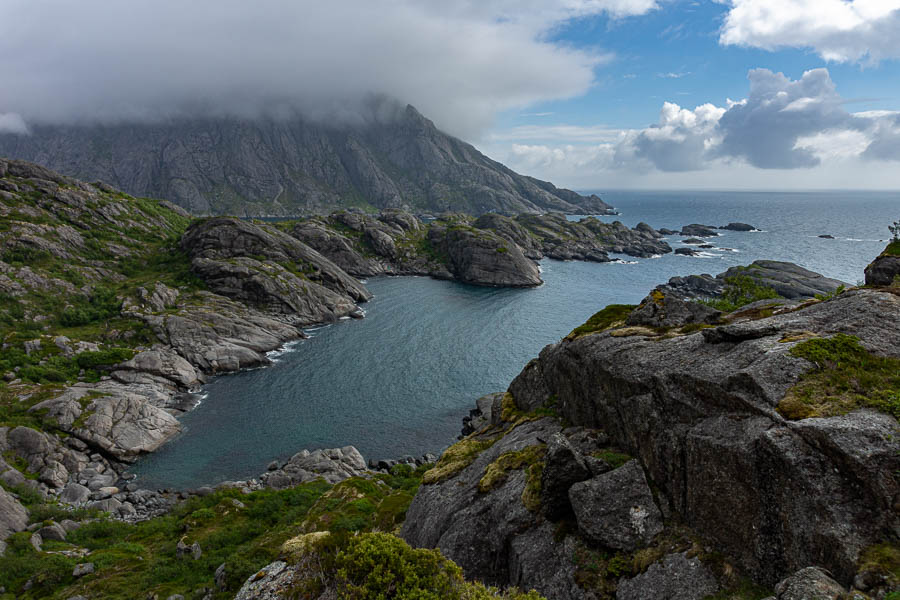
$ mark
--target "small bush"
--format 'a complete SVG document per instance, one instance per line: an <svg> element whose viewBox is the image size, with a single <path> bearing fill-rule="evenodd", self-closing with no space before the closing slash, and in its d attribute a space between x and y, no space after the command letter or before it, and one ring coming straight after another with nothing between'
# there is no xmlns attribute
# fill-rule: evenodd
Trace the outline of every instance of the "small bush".
<svg viewBox="0 0 900 600"><path fill-rule="evenodd" d="M438 550L414 549L399 538L386 533L369 533L348 538L346 544L330 562L336 576L340 597L349 600L386 600L390 598L406 598L420 600L442 600L450 598L459 598L462 581L462 570L451 561L443 557Z"/></svg>
<svg viewBox="0 0 900 600"><path fill-rule="evenodd" d="M65 309L59 316L59 323L64 327L77 327L108 319L119 315L121 307L121 302L117 297L115 291L105 286L96 286L89 299L79 298L73 301L71 307Z"/></svg>
<svg viewBox="0 0 900 600"><path fill-rule="evenodd" d="M732 312L743 306L760 300L781 298L773 288L759 284L755 279L747 275L735 275L725 279L725 286L720 297L701 302L722 312Z"/></svg>

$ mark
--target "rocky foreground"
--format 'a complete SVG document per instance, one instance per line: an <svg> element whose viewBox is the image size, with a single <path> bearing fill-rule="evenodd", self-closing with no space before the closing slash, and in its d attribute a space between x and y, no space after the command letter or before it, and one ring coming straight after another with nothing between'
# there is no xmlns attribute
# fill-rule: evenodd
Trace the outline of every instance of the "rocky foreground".
<svg viewBox="0 0 900 600"><path fill-rule="evenodd" d="M775 588L777 598L884 598L900 587L897 538L900 459L897 417L900 413L900 293L895 286L845 290L812 273L762 262L755 271L797 293L794 300L764 298L727 313L668 294L686 287L680 277L654 291L640 306L609 306L561 342L546 347L502 393L481 399L468 427L472 434L445 452L411 504L401 535L414 547L438 548L470 576L497 584L534 588L549 598L697 598L763 598L746 590ZM703 290L728 281L726 277L698 279ZM831 291L818 299L808 299L815 289Z"/></svg>

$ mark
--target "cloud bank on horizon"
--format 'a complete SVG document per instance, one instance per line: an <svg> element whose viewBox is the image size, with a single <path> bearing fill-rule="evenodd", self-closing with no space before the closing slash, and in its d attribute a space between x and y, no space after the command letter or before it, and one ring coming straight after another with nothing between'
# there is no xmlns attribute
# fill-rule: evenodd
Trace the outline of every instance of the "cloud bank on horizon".
<svg viewBox="0 0 900 600"><path fill-rule="evenodd" d="M736 173L751 183L763 172L786 182L825 181L827 176L873 172L880 184L900 187L900 178L871 166L900 160L900 111L887 109L850 112L833 79L834 67L871 73L900 59L900 0L427 0L346 0L330 3L266 0L251 7L239 0L102 2L6 0L0 6L0 132L27 136L31 127L45 123L129 122L201 115L250 117L294 115L343 121L365 118L370 97L385 96L413 104L445 131L477 143L482 150L518 170L572 187L717 184L734 182ZM657 121L648 127L616 127L598 90L616 65L624 65L617 78L635 89L627 104L649 97L641 79L667 90L689 86L710 71L709 64L662 64L662 57L687 47L692 27L681 18L704 9L703 30L692 32L719 53L752 52L756 63L737 72L725 60L714 78L738 78L749 70L749 90L744 100L726 100L709 86L699 90L700 101L688 104L668 90L640 122ZM819 62L788 78L768 59L788 52ZM656 23L657 30L638 30L633 35L648 45L644 56L634 46L613 44L615 33L645 23ZM582 114L566 123L552 123L580 104ZM514 112L527 120L522 124L503 117ZM643 77L631 67L646 59ZM675 45L653 47L653 37ZM579 37L571 33L583 25L588 34Z"/></svg>
<svg viewBox="0 0 900 600"><path fill-rule="evenodd" d="M603 130L603 137L586 139L600 143L559 146L513 143L509 161L517 166L532 170L556 171L562 177L587 169L597 172L615 171L677 173L742 166L765 170L811 169L833 161L900 161L900 111L873 111L850 113L845 108L845 100L838 93L826 68L806 71L798 81L766 69L754 69L748 75L750 86L748 97L721 107L706 103L691 110L670 102L664 102L657 123L639 130ZM552 138L557 135L552 128L513 132L512 137Z"/></svg>

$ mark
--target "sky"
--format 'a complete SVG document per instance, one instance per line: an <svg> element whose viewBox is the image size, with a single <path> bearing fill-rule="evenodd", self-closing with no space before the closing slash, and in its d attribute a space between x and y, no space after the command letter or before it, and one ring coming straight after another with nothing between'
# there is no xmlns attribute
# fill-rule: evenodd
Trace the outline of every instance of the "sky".
<svg viewBox="0 0 900 600"><path fill-rule="evenodd" d="M372 118L365 111L373 94L412 104L440 127L518 171L576 189L900 189L900 0L337 0L329 2L298 0L194 0L188 3L171 0L41 0L0 0L0 132L26 135L39 124L150 121L200 115L281 118L299 113L309 118L338 122Z"/></svg>

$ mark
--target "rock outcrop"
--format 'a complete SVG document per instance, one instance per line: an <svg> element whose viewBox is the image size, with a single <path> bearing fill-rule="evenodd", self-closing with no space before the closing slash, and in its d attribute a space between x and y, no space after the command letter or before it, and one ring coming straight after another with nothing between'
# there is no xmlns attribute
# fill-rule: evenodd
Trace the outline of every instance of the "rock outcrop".
<svg viewBox="0 0 900 600"><path fill-rule="evenodd" d="M310 324L335 320L357 309L355 302L368 300L372 296L362 285L329 260L297 239L271 227L225 217L194 222L182 237L181 245L192 259L192 269L215 292L276 314L288 315L299 324Z"/></svg>
<svg viewBox="0 0 900 600"><path fill-rule="evenodd" d="M900 241L894 240L885 248L884 252L880 255L871 263L865 268L865 281L866 285L875 286L891 286L900 284Z"/></svg>
<svg viewBox="0 0 900 600"><path fill-rule="evenodd" d="M336 213L327 218L316 218L300 222L293 227L292 234L320 251L359 277L380 274L405 275L425 275L477 285L520 287L536 286L542 284L537 266L528 259L517 244L493 232L472 227L467 223L471 219L461 215L448 215L440 221L425 225L411 214L398 211L388 211L374 217L357 213Z"/></svg>
<svg viewBox="0 0 900 600"><path fill-rule="evenodd" d="M351 477L362 476L368 472L365 461L357 449L351 445L342 448L313 450L315 451L303 450L294 455L281 467L267 472L261 475L260 480L267 487L278 489L288 488L320 478L332 484L337 483Z"/></svg>
<svg viewBox="0 0 900 600"><path fill-rule="evenodd" d="M553 210L576 214L606 214L611 208L598 197L581 195L517 173L479 153L473 146L440 131L414 108L379 99L371 108L371 114L356 125L299 118L248 120L213 118L139 124L60 126L34 126L28 135L0 134L0 155L32 160L81 179L105 181L132 194L167 199L197 215L228 214L257 216L302 214L358 206L439 212L451 210L477 214L494 211L510 214Z"/></svg>
<svg viewBox="0 0 900 600"><path fill-rule="evenodd" d="M413 546L438 548L470 574L493 584L534 588L549 598L701 598L736 584L732 572L742 573L785 598L806 598L819 588L843 592L855 582L870 588L868 575L857 574L862 555L880 544L894 545L900 524L894 504L900 490L895 474L900 468L899 425L892 414L864 408L833 416L791 420L782 414L782 400L815 365L791 351L803 341L851 334L871 354L900 360L900 298L890 290L852 289L825 299L681 319L675 303L693 304L673 297L663 312L660 306L593 332L580 332L545 348L512 383L507 394L484 397L468 422L470 434L442 456L411 504L401 535ZM804 292L822 281L794 268L777 267L800 279L789 284ZM826 569L832 577L823 579L807 567Z"/></svg>
<svg viewBox="0 0 900 600"><path fill-rule="evenodd" d="M792 263L767 260L758 260L745 267L732 267L714 277L707 274L671 278L668 283L655 288L667 297L690 298L707 298L721 296L730 278L744 276L751 278L759 285L772 288L781 297L794 300L813 298L818 294L826 295L834 292L837 288L849 284L819 274Z"/></svg>

